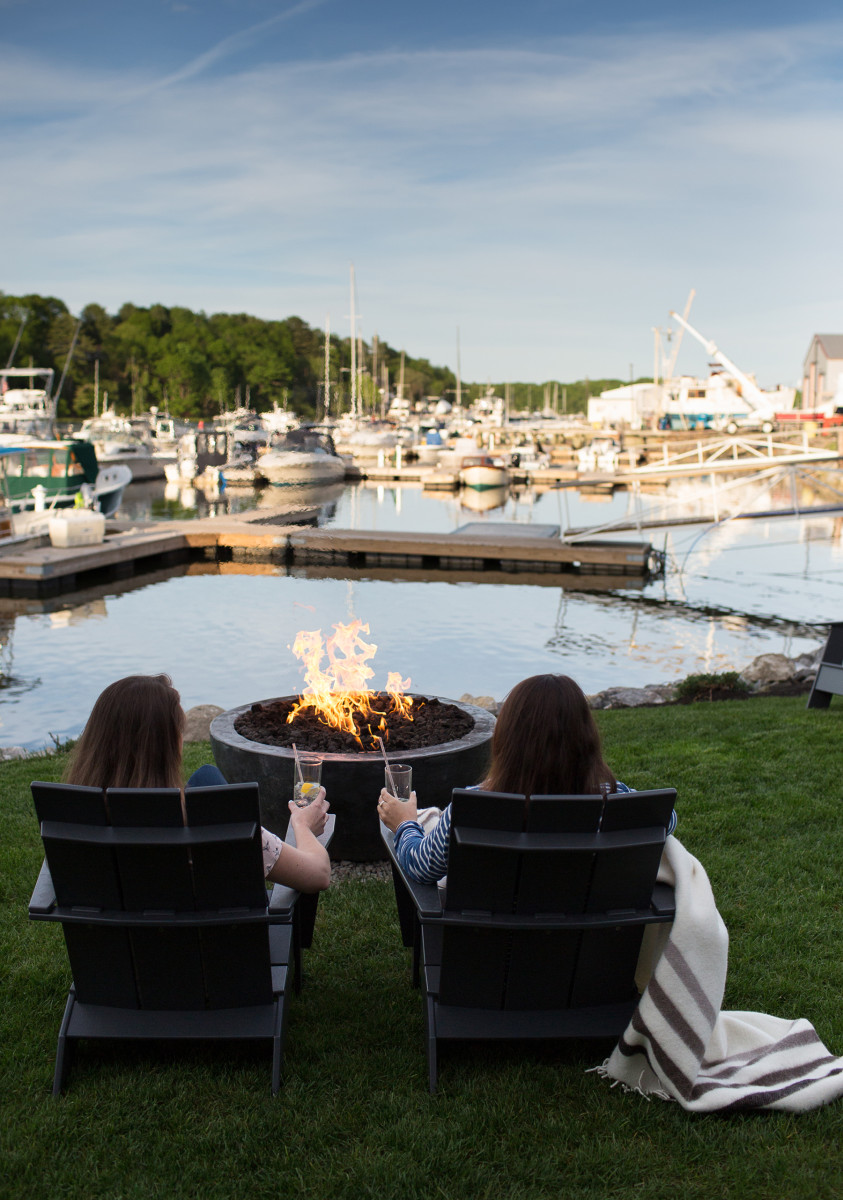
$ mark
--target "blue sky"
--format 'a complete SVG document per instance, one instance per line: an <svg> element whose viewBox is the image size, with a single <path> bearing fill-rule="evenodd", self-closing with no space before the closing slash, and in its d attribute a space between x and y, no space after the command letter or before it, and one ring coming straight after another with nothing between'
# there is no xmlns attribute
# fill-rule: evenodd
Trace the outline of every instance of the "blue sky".
<svg viewBox="0 0 843 1200"><path fill-rule="evenodd" d="M654 334L696 289L690 321L764 384L797 381L812 333L843 330L840 213L843 194L843 10L832 4L736 3L711 2L697 9L671 4L570 3L534 0L406 5L370 0L145 0L0 0L0 200L3 212L0 289L58 295L75 310L94 300L114 311L126 300L282 317L295 313L314 325L348 333L348 263L355 263L361 333L453 367L459 326L463 376L496 382L651 373ZM685 337L678 368L702 372L706 353Z"/></svg>

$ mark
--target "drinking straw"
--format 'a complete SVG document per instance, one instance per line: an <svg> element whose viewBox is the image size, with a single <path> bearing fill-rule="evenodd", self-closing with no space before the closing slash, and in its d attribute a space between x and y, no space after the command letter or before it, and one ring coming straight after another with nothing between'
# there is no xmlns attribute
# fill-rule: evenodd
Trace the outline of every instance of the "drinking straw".
<svg viewBox="0 0 843 1200"><path fill-rule="evenodd" d="M378 742L384 759L386 774L390 787L392 795L397 795L396 788L389 764L382 738L378 736L375 738Z"/></svg>
<svg viewBox="0 0 843 1200"><path fill-rule="evenodd" d="M298 776L299 782L303 784L303 776L297 748L295 743L293 743L292 748L294 752L295 765Z"/></svg>

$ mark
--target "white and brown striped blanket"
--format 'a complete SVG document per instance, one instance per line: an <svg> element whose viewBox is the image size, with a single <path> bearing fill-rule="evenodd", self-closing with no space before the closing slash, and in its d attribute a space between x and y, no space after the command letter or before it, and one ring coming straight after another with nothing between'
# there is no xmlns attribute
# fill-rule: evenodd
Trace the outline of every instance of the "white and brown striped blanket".
<svg viewBox="0 0 843 1200"><path fill-rule="evenodd" d="M655 962L651 975L642 961L648 981L632 1019L611 1056L598 1069L600 1074L641 1093L679 1102L687 1110L719 1113L767 1108L798 1112L814 1108L843 1095L843 1059L831 1055L808 1020L788 1020L754 1012L720 1011L727 971L728 933L719 915L705 870L675 837L668 837L658 878L675 886L676 916L672 926L655 926L650 960Z"/></svg>

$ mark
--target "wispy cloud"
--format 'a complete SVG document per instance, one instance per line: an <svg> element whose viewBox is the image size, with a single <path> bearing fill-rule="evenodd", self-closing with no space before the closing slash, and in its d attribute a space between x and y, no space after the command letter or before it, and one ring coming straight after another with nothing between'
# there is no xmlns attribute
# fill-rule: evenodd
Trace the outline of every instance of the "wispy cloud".
<svg viewBox="0 0 843 1200"><path fill-rule="evenodd" d="M78 302L165 299L211 308L247 308L321 322L330 306L338 324L341 281L349 257L358 260L366 326L425 353L450 355L454 324L466 328L467 371L526 376L528 358L541 376L587 373L610 352L625 376L630 358L643 359L651 328L696 285L703 319L717 316L751 364L765 354L775 376L795 375L805 330L770 339L765 315L801 288L811 255L824 265L804 312L824 288L835 297L838 263L833 260L843 171L829 151L843 135L843 96L833 61L843 48L843 22L704 38L672 35L580 38L533 50L359 54L321 62L267 63L245 70L230 67L240 49L322 0L308 0L234 35L163 79L135 72L129 79L0 56L0 70L17 102L17 121L0 132L4 169L0 193L6 220L6 289L42 287ZM806 187L822 161L823 187Z"/></svg>
<svg viewBox="0 0 843 1200"><path fill-rule="evenodd" d="M282 24L297 17L305 15L323 6L329 0L300 0L300 2L221 40L209 50L193 59L177 71L155 81L149 88L166 88L193 78L203 73L211 67L238 53L253 47L263 34L267 33Z"/></svg>

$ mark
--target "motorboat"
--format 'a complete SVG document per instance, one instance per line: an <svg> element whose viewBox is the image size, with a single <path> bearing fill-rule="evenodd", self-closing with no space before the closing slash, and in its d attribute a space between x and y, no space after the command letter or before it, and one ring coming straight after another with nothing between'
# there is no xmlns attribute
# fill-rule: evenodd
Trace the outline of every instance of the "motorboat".
<svg viewBox="0 0 843 1200"><path fill-rule="evenodd" d="M458 472L459 482L461 486L478 490L497 489L507 487L509 480L509 472L506 466L499 460L485 454L477 454L463 457Z"/></svg>
<svg viewBox="0 0 843 1200"><path fill-rule="evenodd" d="M160 414L157 408L151 408L148 412L130 419L130 428L142 440L148 440L151 446L153 457L165 464L176 460L180 441L182 437L190 432L193 427L187 422L179 421L168 414Z"/></svg>
<svg viewBox="0 0 843 1200"><path fill-rule="evenodd" d="M345 479L346 463L337 453L331 436L313 427L302 427L288 433L269 448L258 460L260 474L268 483L278 486L293 484L336 482Z"/></svg>
<svg viewBox="0 0 843 1200"><path fill-rule="evenodd" d="M260 422L263 429L269 434L275 436L288 433L299 425L299 420L294 413L285 408L281 408L275 401L272 409L260 413ZM235 427L235 436L238 431Z"/></svg>
<svg viewBox="0 0 843 1200"><path fill-rule="evenodd" d="M162 459L154 457L151 439L142 436L126 417L122 417L113 410L107 408L102 414L84 420L76 437L93 443L100 466L123 465L129 467L133 481L139 482L163 478L165 474Z"/></svg>
<svg viewBox="0 0 843 1200"><path fill-rule="evenodd" d="M620 449L618 442L610 438L594 438L591 442L577 451L577 469L581 472L597 472L605 474L613 474L617 471L619 463Z"/></svg>
<svg viewBox="0 0 843 1200"><path fill-rule="evenodd" d="M120 506L124 490L132 478L129 468L122 464L104 467L98 464L95 450L89 442L77 440L48 441L37 439L18 442L0 438L0 496L11 511L14 532L46 532L48 521L55 509L79 505L97 509L108 517Z"/></svg>
<svg viewBox="0 0 843 1200"><path fill-rule="evenodd" d="M252 487L265 485L266 481L262 475L258 463L259 455L266 450L267 435L259 431L245 432L239 435L235 432L235 438L227 459L220 467L220 472L226 486L245 486Z"/></svg>
<svg viewBox="0 0 843 1200"><path fill-rule="evenodd" d="M8 367L0 370L0 434L14 434L37 438L49 438L53 436L56 407L56 399L51 395L54 372L52 368L20 368ZM28 381L29 387L17 386Z"/></svg>

